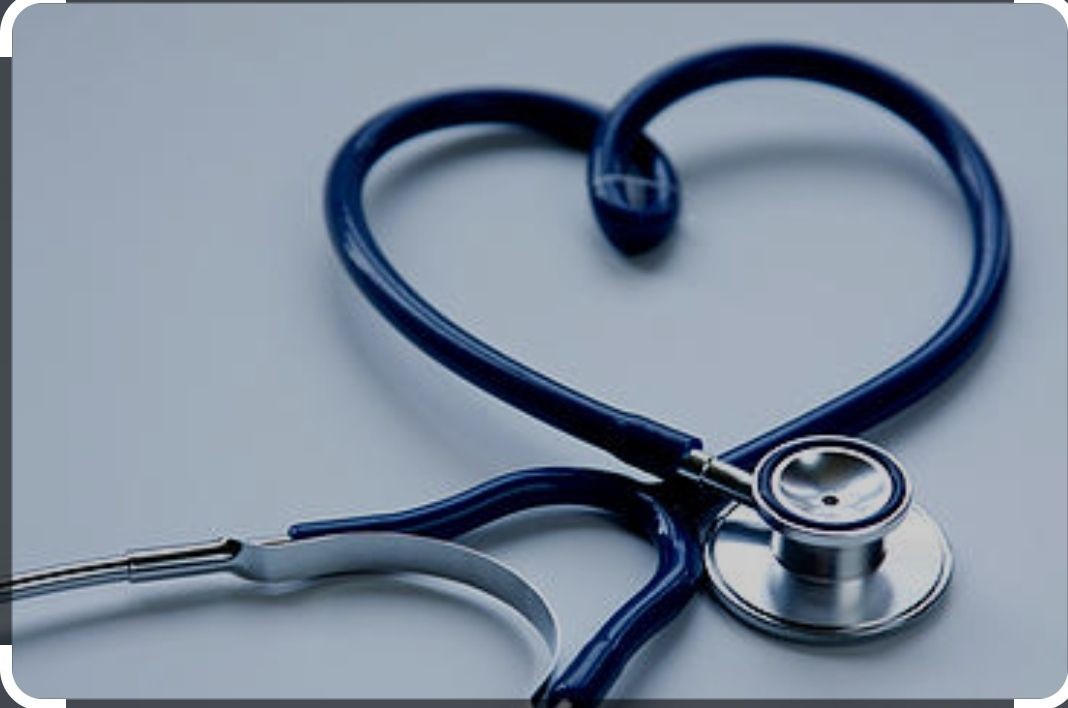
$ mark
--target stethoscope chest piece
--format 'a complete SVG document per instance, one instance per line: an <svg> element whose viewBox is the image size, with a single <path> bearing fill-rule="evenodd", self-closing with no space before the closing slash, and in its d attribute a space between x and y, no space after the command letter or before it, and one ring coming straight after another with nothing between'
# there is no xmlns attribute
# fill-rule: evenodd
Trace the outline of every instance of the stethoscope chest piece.
<svg viewBox="0 0 1068 708"><path fill-rule="evenodd" d="M753 474L752 491L756 508L734 503L724 508L712 526L705 548L705 565L715 593L732 613L750 624L781 637L811 641L844 641L874 636L897 629L933 606L948 586L952 567L951 551L941 530L924 511L911 503L911 486L901 467L886 452L864 441L834 435L796 439L769 452Z"/></svg>

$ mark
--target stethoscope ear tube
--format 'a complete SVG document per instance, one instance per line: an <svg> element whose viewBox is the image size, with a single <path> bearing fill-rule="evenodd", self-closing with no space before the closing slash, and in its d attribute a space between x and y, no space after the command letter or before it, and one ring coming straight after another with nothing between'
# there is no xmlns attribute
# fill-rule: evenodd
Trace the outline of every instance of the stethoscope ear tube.
<svg viewBox="0 0 1068 708"><path fill-rule="evenodd" d="M444 579L477 589L515 610L537 633L547 650L538 675L537 691L545 692L558 662L560 650L560 633L554 613L540 592L513 569L483 553L443 539L386 531L370 531L303 538L288 538L259 541L228 539L131 551L123 555L31 571L0 582L0 603L115 582L143 583L222 572L260 583L312 580L356 574L413 573Z"/></svg>

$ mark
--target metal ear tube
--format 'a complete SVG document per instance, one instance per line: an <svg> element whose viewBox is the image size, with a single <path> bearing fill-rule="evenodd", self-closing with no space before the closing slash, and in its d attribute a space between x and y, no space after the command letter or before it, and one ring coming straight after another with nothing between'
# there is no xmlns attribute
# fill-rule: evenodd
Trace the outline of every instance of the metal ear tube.
<svg viewBox="0 0 1068 708"><path fill-rule="evenodd" d="M375 573L416 573L448 580L476 589L512 608L536 631L548 650L539 674L539 691L548 682L559 655L559 630L553 612L539 592L512 569L475 550L444 540L394 532L368 531L357 533L342 533L313 538L280 538L252 541L229 538L132 551L111 557L44 568L0 579L0 604L105 584L162 581L214 573L226 573L257 583L313 580L344 575Z"/></svg>

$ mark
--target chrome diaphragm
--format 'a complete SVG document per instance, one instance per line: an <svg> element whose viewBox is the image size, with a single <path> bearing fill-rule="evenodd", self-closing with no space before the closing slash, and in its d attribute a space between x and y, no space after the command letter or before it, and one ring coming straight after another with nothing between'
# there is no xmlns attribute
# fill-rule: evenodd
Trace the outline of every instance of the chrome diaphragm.
<svg viewBox="0 0 1068 708"><path fill-rule="evenodd" d="M928 610L945 593L952 571L952 553L941 530L922 509L912 503L912 486L900 465L886 452L868 442L834 435L796 439L771 451L760 462L751 478L751 504L731 502L718 514L705 545L705 566L714 591L727 609L747 623L781 637L810 641L841 641L876 636L899 628Z"/></svg>

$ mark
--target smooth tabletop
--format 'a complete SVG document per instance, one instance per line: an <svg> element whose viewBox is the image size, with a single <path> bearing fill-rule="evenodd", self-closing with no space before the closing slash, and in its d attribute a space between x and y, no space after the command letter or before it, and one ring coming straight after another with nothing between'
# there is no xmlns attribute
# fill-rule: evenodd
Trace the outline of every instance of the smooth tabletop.
<svg viewBox="0 0 1068 708"><path fill-rule="evenodd" d="M1066 531L1068 307L1066 29L1061 16L1043 6L976 5L928 6L145 4L32 6L14 27L14 460L14 563L21 568L218 535L274 536L294 521L402 508L443 496L512 468L552 464L622 466L472 389L402 340L362 299L331 252L321 208L326 171L337 148L363 120L398 101L445 88L506 84L555 90L608 105L645 74L686 53L744 40L802 40L854 52L912 78L950 106L973 131L999 174L1013 222L1013 263L1003 308L984 346L951 383L867 437L893 451L913 476L917 501L943 524L956 553L956 574L946 602L931 618L895 637L850 647L816 648L773 640L740 625L705 594L637 657L612 694L629 697L1040 697L1061 687L1068 662ZM398 268L443 311L505 351L584 391L703 436L711 451L726 449L856 383L910 351L947 316L967 275L968 224L956 186L922 139L880 109L828 88L764 79L710 90L666 112L650 130L680 171L685 209L674 241L657 253L629 263L601 241L585 196L584 157L507 128L464 128L417 140L392 154L373 175L368 201L371 222ZM223 577L152 586L125 586L27 602L15 608L14 675L24 691L39 697L494 697L526 695L536 680L538 642L506 609L448 585L416 579L369 579L266 590ZM475 534L469 540L523 572L546 593L560 619L568 654L652 572L653 551L595 514L566 511L530 514Z"/></svg>

